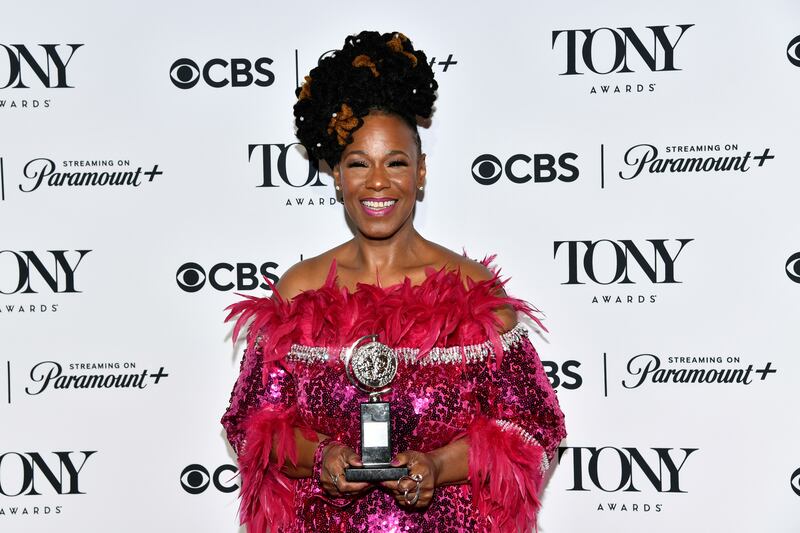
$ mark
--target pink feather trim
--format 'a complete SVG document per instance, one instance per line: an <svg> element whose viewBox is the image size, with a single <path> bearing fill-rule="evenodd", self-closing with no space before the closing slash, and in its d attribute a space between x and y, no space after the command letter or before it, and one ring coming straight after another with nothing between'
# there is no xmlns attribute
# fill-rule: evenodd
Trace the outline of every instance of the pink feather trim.
<svg viewBox="0 0 800 533"><path fill-rule="evenodd" d="M248 533L264 533L268 531L278 531L294 522L295 482L279 470L288 461L296 466L297 452L293 427L296 423L296 408L278 412L268 409L255 412L244 424L246 434L244 448L239 457L239 466L242 483L241 488L240 519L242 524L247 524ZM274 444L277 462L270 463L270 452Z"/></svg>
<svg viewBox="0 0 800 533"><path fill-rule="evenodd" d="M473 500L480 513L491 518L493 532L526 531L536 527L536 516L540 507L539 494L543 478L540 470L543 450L540 446L526 442L516 433L503 430L486 417L477 417L467 432L470 440L469 461L469 475L472 486Z"/></svg>
<svg viewBox="0 0 800 533"><path fill-rule="evenodd" d="M494 274L490 279L475 281L467 276L466 287L459 270L426 268L426 278L418 285L412 285L409 278L388 287L359 283L354 291L338 285L336 274L336 260L332 261L326 281L322 287L301 292L290 301L284 300L272 284L273 298L265 298L243 295L244 300L230 305L226 322L236 318L233 334L234 343L241 330L250 322L248 343L252 344L261 331L268 333L262 338L264 363L281 360L294 344L329 347L344 347L363 335L379 333L381 342L394 347L416 347L420 349L419 357L423 357L434 347L476 344L491 339L496 356L501 359L503 351L498 330L503 324L494 312L505 305L527 315L546 331L537 316L538 310L523 300L498 294L509 279L500 280L500 270L490 265L495 256L487 256L480 262Z"/></svg>

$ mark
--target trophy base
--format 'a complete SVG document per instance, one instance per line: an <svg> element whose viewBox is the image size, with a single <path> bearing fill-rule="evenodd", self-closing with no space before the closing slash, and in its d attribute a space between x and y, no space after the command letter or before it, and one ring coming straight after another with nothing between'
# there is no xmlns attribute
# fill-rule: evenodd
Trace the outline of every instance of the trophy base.
<svg viewBox="0 0 800 533"><path fill-rule="evenodd" d="M408 467L349 467L345 469L345 479L349 482L372 482L393 480L397 480L403 476L408 475Z"/></svg>

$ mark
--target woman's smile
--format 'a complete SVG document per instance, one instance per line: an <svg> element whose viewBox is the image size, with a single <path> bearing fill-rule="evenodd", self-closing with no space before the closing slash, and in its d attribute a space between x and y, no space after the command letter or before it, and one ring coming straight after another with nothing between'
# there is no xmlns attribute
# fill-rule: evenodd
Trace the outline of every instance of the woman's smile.
<svg viewBox="0 0 800 533"><path fill-rule="evenodd" d="M360 202L365 213L370 216L382 217L387 215L392 211L398 200L391 198L381 197L379 198L369 198L361 199Z"/></svg>

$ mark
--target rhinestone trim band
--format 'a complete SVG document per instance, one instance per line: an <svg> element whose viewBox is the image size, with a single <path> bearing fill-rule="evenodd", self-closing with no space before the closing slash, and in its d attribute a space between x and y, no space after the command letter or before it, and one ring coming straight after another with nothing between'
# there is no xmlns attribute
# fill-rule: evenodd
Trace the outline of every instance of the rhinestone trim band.
<svg viewBox="0 0 800 533"><path fill-rule="evenodd" d="M507 420L494 420L494 422L501 430L515 433L519 435L526 444L539 446L543 448L536 438L526 430L517 424ZM543 476L548 469L549 469L550 463L547 453L543 450L541 463L540 466L540 471Z"/></svg>
<svg viewBox="0 0 800 533"><path fill-rule="evenodd" d="M434 364L460 364L463 360L466 364L481 362L495 354L490 339L481 343L463 346L435 347L424 357L418 360L419 348L400 347L395 349L400 360L407 364L429 365ZM321 347L293 344L287 355L287 360L302 362L308 364L329 362L332 353L338 357L345 348ZM518 323L510 330L500 335L500 339L503 349L507 350L528 335L527 330L522 323Z"/></svg>

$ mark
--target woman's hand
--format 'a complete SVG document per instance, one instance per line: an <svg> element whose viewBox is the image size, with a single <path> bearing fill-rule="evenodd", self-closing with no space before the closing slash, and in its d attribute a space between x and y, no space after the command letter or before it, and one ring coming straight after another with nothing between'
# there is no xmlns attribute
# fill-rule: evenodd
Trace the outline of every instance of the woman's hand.
<svg viewBox="0 0 800 533"><path fill-rule="evenodd" d="M392 466L407 466L409 470L408 476L404 476L400 481L394 480L382 482L381 485L392 492L397 502L404 508L426 508L432 500L439 473L439 468L433 456L422 452L409 450L398 454L392 462Z"/></svg>
<svg viewBox="0 0 800 533"><path fill-rule="evenodd" d="M372 486L368 483L352 483L345 480L344 469L349 466L362 466L361 458L350 448L335 441L326 445L322 453L322 463L320 471L320 480L323 490L329 495L334 497L353 496L365 491Z"/></svg>

